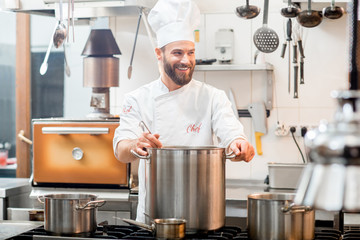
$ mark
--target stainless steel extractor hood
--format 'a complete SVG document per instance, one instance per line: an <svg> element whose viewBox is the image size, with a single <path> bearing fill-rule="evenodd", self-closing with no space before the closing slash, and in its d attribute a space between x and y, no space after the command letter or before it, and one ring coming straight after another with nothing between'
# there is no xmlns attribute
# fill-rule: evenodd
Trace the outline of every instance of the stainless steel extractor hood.
<svg viewBox="0 0 360 240"><path fill-rule="evenodd" d="M155 4L157 0L74 0L74 18L77 19L100 17L120 16L133 15L137 15L140 8L151 9ZM1 10L6 11L23 12L31 14L54 16L58 16L59 4L59 0L0 0L0 6ZM68 0L63 0L64 15L65 13L66 15L67 9Z"/></svg>

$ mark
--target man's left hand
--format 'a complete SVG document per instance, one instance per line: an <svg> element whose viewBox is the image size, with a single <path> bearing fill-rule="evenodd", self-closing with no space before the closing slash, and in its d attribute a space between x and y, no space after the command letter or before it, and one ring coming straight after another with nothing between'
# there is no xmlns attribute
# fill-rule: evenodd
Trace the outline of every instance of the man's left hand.
<svg viewBox="0 0 360 240"><path fill-rule="evenodd" d="M235 139L229 146L229 152L231 151L237 156L234 158L230 160L234 161L241 161L250 162L253 158L255 154L254 148L247 140L243 139Z"/></svg>

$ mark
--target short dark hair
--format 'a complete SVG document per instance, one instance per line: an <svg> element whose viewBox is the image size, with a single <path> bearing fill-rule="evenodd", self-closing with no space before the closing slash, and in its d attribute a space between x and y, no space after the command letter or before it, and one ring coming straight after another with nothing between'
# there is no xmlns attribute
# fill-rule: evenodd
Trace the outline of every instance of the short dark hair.
<svg viewBox="0 0 360 240"><path fill-rule="evenodd" d="M165 51L166 45L160 48L163 54Z"/></svg>

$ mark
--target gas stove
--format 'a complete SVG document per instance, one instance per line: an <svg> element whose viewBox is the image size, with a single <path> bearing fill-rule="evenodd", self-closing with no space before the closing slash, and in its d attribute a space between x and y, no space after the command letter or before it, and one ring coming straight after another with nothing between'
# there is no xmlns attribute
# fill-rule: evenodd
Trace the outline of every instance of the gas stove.
<svg viewBox="0 0 360 240"><path fill-rule="evenodd" d="M47 233L42 226L26 232L11 238L8 240L45 239L72 239L76 240L85 239L83 240L92 239L156 239L150 231L142 229L136 226L122 225L105 225L103 226L98 226L96 232L90 236L52 236ZM185 239L203 239L201 240L209 239L216 240L239 239L249 239L248 236L247 231L235 226L226 226L217 230L186 235ZM360 239L360 231L348 231L343 234L337 230L329 228L316 228L314 240L318 240L322 239L333 240Z"/></svg>

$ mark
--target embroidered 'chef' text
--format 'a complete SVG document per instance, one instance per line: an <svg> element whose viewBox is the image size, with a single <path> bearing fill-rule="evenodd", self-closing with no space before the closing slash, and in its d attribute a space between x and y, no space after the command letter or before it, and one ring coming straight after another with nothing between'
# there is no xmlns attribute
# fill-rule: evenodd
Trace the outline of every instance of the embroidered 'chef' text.
<svg viewBox="0 0 360 240"><path fill-rule="evenodd" d="M197 127L196 124L190 124L187 128L187 133L193 132L198 133L199 133L200 129L201 129L202 123L200 123Z"/></svg>
<svg viewBox="0 0 360 240"><path fill-rule="evenodd" d="M123 113L125 113L125 114L130 112L132 108L132 106L128 106L127 108L126 105L123 109Z"/></svg>

